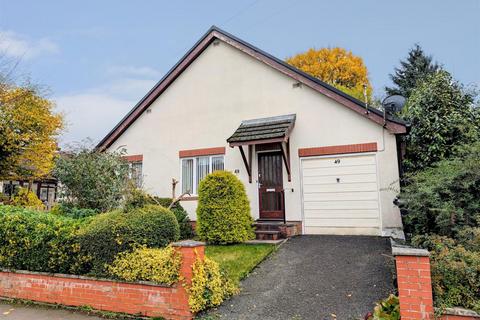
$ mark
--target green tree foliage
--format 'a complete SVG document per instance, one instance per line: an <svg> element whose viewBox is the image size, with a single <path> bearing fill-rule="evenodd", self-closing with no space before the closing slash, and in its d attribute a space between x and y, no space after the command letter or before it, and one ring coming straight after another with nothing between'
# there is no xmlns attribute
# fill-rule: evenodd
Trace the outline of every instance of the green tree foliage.
<svg viewBox="0 0 480 320"><path fill-rule="evenodd" d="M216 171L205 178L200 182L199 191L199 198L197 210L197 233L201 239L213 243L223 244L244 242L254 237L253 226L252 228L253 220L250 214L250 205L246 194L244 184L233 174L226 171Z"/></svg>
<svg viewBox="0 0 480 320"><path fill-rule="evenodd" d="M432 57L425 54L422 48L417 44L410 50L406 61L400 61L400 67L395 69L395 73L390 75L391 80L395 85L395 87L386 87L385 89L387 94L390 95L395 94L404 96L406 98L410 97L411 93L416 87L418 83L428 76L433 74L439 70L439 66L433 62Z"/></svg>
<svg viewBox="0 0 480 320"><path fill-rule="evenodd" d="M430 75L413 90L403 112L403 116L411 125L411 129L406 138L407 146L407 152L404 164L406 171L415 171L429 166L438 161L455 156L458 152L458 147L462 145L472 143L480 139L480 110L475 104L476 93L465 89L461 84L454 80L448 72L442 70Z"/></svg>
<svg viewBox="0 0 480 320"><path fill-rule="evenodd" d="M79 232L79 242L82 253L86 256L90 257L91 263L91 272L96 275L105 275L105 266L113 261L115 257L118 253L131 250L140 245L145 245L152 248L160 247L164 247L171 242L179 239L179 227L176 218L170 210L157 205L149 205L144 207L131 210L127 212L119 210L99 214L93 217L90 222L83 225Z"/></svg>
<svg viewBox="0 0 480 320"><path fill-rule="evenodd" d="M113 209L120 206L120 202L127 189L129 169L127 163L121 158L121 153L115 152L100 152L83 147L81 147L69 153L58 157L54 171L54 175L61 181L62 185L61 191L64 202L69 203L79 208L85 208L94 209L101 212Z"/></svg>
<svg viewBox="0 0 480 320"><path fill-rule="evenodd" d="M441 161L434 166L409 176L407 185L400 195L403 205L402 209L406 214L403 219L405 230L409 236L428 234L437 234L452 237L457 237L458 232L467 227L478 227L480 222L480 142L468 147L465 147L457 158Z"/></svg>

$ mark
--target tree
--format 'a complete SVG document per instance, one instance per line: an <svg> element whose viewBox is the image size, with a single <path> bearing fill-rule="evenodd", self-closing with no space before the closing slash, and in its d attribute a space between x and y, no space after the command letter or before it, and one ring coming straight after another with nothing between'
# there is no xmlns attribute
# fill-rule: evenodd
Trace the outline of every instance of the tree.
<svg viewBox="0 0 480 320"><path fill-rule="evenodd" d="M31 180L44 177L52 170L57 149L57 138L63 126L63 119L61 115L53 112L53 103L39 94L36 90L28 86L19 87L2 82L0 86L0 179L8 179Z"/></svg>
<svg viewBox="0 0 480 320"><path fill-rule="evenodd" d="M476 92L466 89L446 71L440 70L424 79L412 92L403 112L402 116L411 123L411 130L406 137L407 147L406 159L404 163L406 171L415 171L429 166L438 161L450 158L457 155L461 146L480 140L480 110L475 104Z"/></svg>
<svg viewBox="0 0 480 320"><path fill-rule="evenodd" d="M370 101L372 91L372 87L368 78L368 71L361 57L355 56L352 52L342 48L336 47L332 48L324 48L316 50L312 48L305 52L296 55L287 59L287 63L313 76L364 102L364 85L366 85L367 93L367 97Z"/></svg>
<svg viewBox="0 0 480 320"><path fill-rule="evenodd" d="M62 194L63 202L68 203L80 208L96 209L101 212L119 207L122 198L126 191L128 184L129 167L119 152L99 152L82 146L69 153L61 156L57 158L55 167L54 174L62 184Z"/></svg>
<svg viewBox="0 0 480 320"><path fill-rule="evenodd" d="M438 64L433 62L433 58L430 56L425 54L422 48L417 43L411 50L410 50L406 61L402 60L400 62L400 67L395 69L395 73L390 75L391 80L395 85L395 87L386 87L385 89L387 94L390 95L396 94L401 95L407 98L411 95L412 90L416 87L417 83L429 75L433 74L440 69Z"/></svg>

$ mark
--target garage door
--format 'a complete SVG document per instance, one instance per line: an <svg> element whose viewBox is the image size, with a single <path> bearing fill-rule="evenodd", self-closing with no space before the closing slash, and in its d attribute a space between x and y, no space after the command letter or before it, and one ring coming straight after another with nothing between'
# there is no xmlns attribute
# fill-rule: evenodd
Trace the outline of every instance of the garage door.
<svg viewBox="0 0 480 320"><path fill-rule="evenodd" d="M304 230L305 234L341 234L364 235L380 235L380 223L376 160L373 154L364 155L312 158L302 158L302 178Z"/></svg>

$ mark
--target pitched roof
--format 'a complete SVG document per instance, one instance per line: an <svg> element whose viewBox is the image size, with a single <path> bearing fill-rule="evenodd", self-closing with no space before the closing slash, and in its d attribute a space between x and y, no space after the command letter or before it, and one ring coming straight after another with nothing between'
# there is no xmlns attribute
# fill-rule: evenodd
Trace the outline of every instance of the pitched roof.
<svg viewBox="0 0 480 320"><path fill-rule="evenodd" d="M249 120L243 121L233 135L227 139L231 146L244 144L248 144L252 142L278 142L287 139L295 123L296 114L290 114L292 115L287 115Z"/></svg>
<svg viewBox="0 0 480 320"><path fill-rule="evenodd" d="M202 37L166 74L132 109L97 145L97 149L104 150L110 146L156 99L216 38L227 43L258 60L259 60L274 68L280 72L321 93L347 107L361 114L365 117L385 127L393 133L406 133L406 123L398 119L393 118L387 115L385 119L383 113L379 110L369 107L366 108L364 103L339 90L332 86L298 69L244 41L226 32L213 25Z"/></svg>

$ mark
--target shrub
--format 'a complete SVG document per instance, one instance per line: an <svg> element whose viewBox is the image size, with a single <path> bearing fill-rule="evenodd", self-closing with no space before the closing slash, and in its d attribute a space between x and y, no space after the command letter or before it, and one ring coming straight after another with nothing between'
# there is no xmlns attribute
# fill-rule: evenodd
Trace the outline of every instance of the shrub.
<svg viewBox="0 0 480 320"><path fill-rule="evenodd" d="M174 214L179 224L180 230L180 239L188 239L193 237L194 235L193 229L189 219L188 214L184 208L183 208L179 202L177 202L172 206L171 210ZM161 206L167 207L171 205L172 199L170 198L165 198L153 197Z"/></svg>
<svg viewBox="0 0 480 320"><path fill-rule="evenodd" d="M480 142L464 149L462 156L456 159L440 161L435 167L426 169L408 178L409 183L404 189L400 196L404 205L403 210L406 214L404 218L405 230L409 236L424 234L438 234L455 238L464 227L478 227L480 222L480 165Z"/></svg>
<svg viewBox="0 0 480 320"><path fill-rule="evenodd" d="M10 204L14 206L19 206L32 209L41 210L45 208L45 207L42 201L30 190L30 191L26 188L19 188L18 192L13 197Z"/></svg>
<svg viewBox="0 0 480 320"><path fill-rule="evenodd" d="M128 165L122 157L122 153L114 152L101 152L90 149L86 147L81 147L76 150L71 151L68 155L57 157L54 174L62 183L62 197L76 207L95 209L101 212L113 209L119 207L121 200L124 195L128 185L128 177L129 169Z"/></svg>
<svg viewBox="0 0 480 320"><path fill-rule="evenodd" d="M171 211L160 206L150 205L136 209L126 212L119 210L99 214L91 218L91 221L82 228L79 233L79 241L82 251L92 259L92 274L97 275L105 275L105 264L111 263L116 255L121 252L130 250L137 245L145 245L153 248L166 246L171 242L179 239L179 228L175 217Z"/></svg>
<svg viewBox="0 0 480 320"><path fill-rule="evenodd" d="M400 320L400 307L399 298L391 293L387 298L377 303L374 309L374 313L370 315L365 319L372 320Z"/></svg>
<svg viewBox="0 0 480 320"><path fill-rule="evenodd" d="M156 204L168 208L172 202L172 198L162 198L150 195L141 189L135 188L130 189L126 197L124 205L124 210L131 210L135 208L142 207L151 204ZM187 213L180 203L176 202L172 207L171 210L175 215L180 228L180 238L185 239L192 238L194 234L193 229L190 223L190 220Z"/></svg>
<svg viewBox="0 0 480 320"><path fill-rule="evenodd" d="M68 203L58 203L54 205L50 211L52 214L64 216L76 219L79 219L89 217L98 214L98 211L93 209L82 208L78 208Z"/></svg>
<svg viewBox="0 0 480 320"><path fill-rule="evenodd" d="M250 208L249 201L246 194L244 185L234 174L224 171L215 171L200 182L199 191L199 198L197 210L197 233L200 238L209 242L222 244L243 242L254 237L253 225L253 220L250 214Z"/></svg>
<svg viewBox="0 0 480 320"><path fill-rule="evenodd" d="M179 277L179 272L182 260L181 256L173 247L169 246L163 249L155 248L147 248L142 246L131 252L125 252L119 253L111 265L108 265L107 270L110 275L116 278L128 281L150 281L162 284L166 284L170 285L178 281Z"/></svg>
<svg viewBox="0 0 480 320"><path fill-rule="evenodd" d="M432 282L435 303L437 307L463 307L468 309L472 309L478 312L480 311L480 252L468 251L462 245L458 245L455 240L444 236L433 235L429 236L417 236L412 241L415 245L419 245L427 249L431 252L431 260Z"/></svg>
<svg viewBox="0 0 480 320"><path fill-rule="evenodd" d="M0 206L0 266L6 268L35 271L65 273L83 273L85 258L81 256L78 243L76 241L76 234L80 226L79 221L59 216L18 207Z"/></svg>
<svg viewBox="0 0 480 320"><path fill-rule="evenodd" d="M228 297L236 293L238 290L220 270L218 263L205 256L204 260L197 258L192 268L192 283L187 289L189 296L189 304L190 308L194 313L208 308L218 306Z"/></svg>

